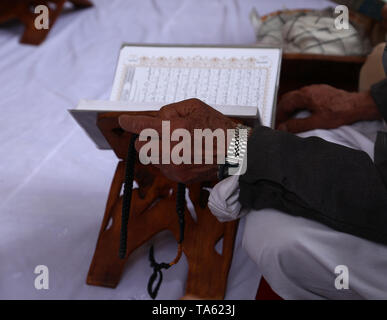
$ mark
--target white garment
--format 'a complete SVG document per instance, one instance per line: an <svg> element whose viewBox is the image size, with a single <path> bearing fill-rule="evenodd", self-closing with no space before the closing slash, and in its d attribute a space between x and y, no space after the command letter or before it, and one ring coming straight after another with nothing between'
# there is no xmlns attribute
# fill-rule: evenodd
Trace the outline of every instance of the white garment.
<svg viewBox="0 0 387 320"><path fill-rule="evenodd" d="M270 208L263 210L252 210L247 214L243 240L243 246L247 251L249 255L257 264L261 272L276 293L286 299L387 299L387 293L387 246L375 243L344 233L336 231L320 223L300 217L295 217ZM366 121L349 126L345 126L332 130L315 130L299 134L300 137L317 136L329 141L367 152L373 159L373 149L377 131L383 129L382 121ZM223 205L223 220L243 215L233 201L237 201L235 196L228 195L224 202L219 194L218 190L234 190L239 193L238 187L232 186L220 186L224 184L237 184L237 179L226 179L217 185L213 190L209 200L217 203L210 206L218 208L215 214L219 216ZM338 290L335 286L335 280L337 276L334 269L341 264L347 266L349 271L349 289Z"/></svg>
<svg viewBox="0 0 387 320"><path fill-rule="evenodd" d="M234 175L227 178L221 183L216 184L211 191L208 202L208 205L213 215L216 216L219 221L222 222L230 221L238 219L245 215L248 211L242 209L242 207L238 200L239 196L239 186L238 182L239 176Z"/></svg>

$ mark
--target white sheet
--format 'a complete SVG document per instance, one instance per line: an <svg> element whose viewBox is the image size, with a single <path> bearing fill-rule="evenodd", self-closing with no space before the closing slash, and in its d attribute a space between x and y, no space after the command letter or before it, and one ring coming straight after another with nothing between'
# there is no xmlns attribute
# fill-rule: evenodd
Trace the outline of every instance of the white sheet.
<svg viewBox="0 0 387 320"><path fill-rule="evenodd" d="M320 0L275 1L251 0L236 1L180 0L157 1L143 0L94 0L95 8L63 14L53 28L47 40L39 47L20 45L18 41L22 30L21 26L0 29L0 135L0 298L53 299L147 299L146 284L151 271L147 259L147 247L140 248L131 258L119 286L115 290L85 285L85 281L101 222L108 190L117 160L112 152L98 150L67 113L67 109L75 106L81 98L109 99L119 48L123 42L235 44L254 43L254 33L247 16L254 5L262 15L282 8L286 4L289 8L310 7L324 8L329 2ZM226 298L254 299L259 279L259 272L241 248L241 242L238 234L233 264L230 273ZM167 272L158 298L175 299L182 295L187 269L187 264L183 261ZM34 286L34 267L42 264L48 266L50 273L50 290L36 290ZM175 249L175 242L164 234L156 247L158 257L166 257Z"/></svg>

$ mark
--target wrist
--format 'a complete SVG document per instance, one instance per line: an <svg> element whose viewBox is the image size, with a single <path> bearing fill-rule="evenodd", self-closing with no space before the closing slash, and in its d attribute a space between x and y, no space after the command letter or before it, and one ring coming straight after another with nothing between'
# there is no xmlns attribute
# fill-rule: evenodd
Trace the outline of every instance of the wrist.
<svg viewBox="0 0 387 320"><path fill-rule="evenodd" d="M368 92L361 92L356 94L355 100L355 104L357 112L357 121L366 120L378 120L382 118L376 103L371 94L370 91L366 91Z"/></svg>

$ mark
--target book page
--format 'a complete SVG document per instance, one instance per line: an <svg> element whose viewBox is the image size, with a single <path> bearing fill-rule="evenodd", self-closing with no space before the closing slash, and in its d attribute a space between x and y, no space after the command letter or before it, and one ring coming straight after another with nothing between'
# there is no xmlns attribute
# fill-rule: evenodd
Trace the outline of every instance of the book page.
<svg viewBox="0 0 387 320"><path fill-rule="evenodd" d="M251 107L250 115L259 113L262 123L268 126L272 125L273 109L281 53L279 49L259 48L181 47L147 47L127 46L122 49L120 56L113 88L111 99L115 101L124 101L145 104L159 104L163 105L191 98L198 98L221 111L221 106L229 108Z"/></svg>

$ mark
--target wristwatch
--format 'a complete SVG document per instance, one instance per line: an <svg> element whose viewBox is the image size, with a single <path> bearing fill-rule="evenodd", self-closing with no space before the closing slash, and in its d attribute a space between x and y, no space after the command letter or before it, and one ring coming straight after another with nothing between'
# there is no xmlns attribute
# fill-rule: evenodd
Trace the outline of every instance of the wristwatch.
<svg viewBox="0 0 387 320"><path fill-rule="evenodd" d="M248 137L251 131L250 127L238 124L235 129L232 137L227 149L227 152L224 164L220 164L218 167L218 177L220 181L227 177L233 175L241 175L245 173L247 166L247 145Z"/></svg>

